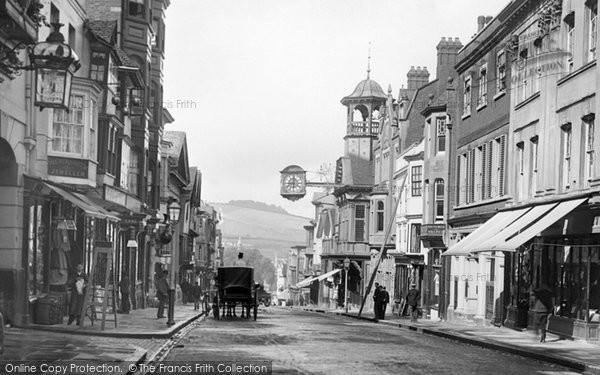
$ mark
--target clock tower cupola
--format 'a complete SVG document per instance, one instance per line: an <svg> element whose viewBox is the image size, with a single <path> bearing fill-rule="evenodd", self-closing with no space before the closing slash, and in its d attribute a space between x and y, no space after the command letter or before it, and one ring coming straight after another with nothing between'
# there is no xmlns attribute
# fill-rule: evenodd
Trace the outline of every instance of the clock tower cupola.
<svg viewBox="0 0 600 375"><path fill-rule="evenodd" d="M345 157L357 157L364 160L372 160L372 143L378 137L380 126L378 117L380 108L386 103L387 97L379 84L375 81L370 79L370 56L367 72L367 78L359 83L351 94L345 97L340 102L347 107L347 129L344 137L345 143Z"/></svg>

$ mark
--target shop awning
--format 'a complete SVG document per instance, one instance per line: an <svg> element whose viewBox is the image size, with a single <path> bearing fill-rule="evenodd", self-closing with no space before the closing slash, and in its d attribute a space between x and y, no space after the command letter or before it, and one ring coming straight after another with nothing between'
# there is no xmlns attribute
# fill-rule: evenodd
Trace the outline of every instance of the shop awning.
<svg viewBox="0 0 600 375"><path fill-rule="evenodd" d="M105 217L111 220L115 221L119 221L119 218L116 216L111 212L102 206L95 202L85 195L80 193L74 192L73 194L81 200L91 206L96 208L103 213L104 213Z"/></svg>
<svg viewBox="0 0 600 375"><path fill-rule="evenodd" d="M335 269L317 277L318 280L321 281L342 271L340 270L342 269Z"/></svg>
<svg viewBox="0 0 600 375"><path fill-rule="evenodd" d="M555 207L543 217L535 222L530 226L512 237L503 243L501 243L494 247L493 251L515 251L517 248L533 238L569 213L585 201L587 198L573 200L562 202Z"/></svg>
<svg viewBox="0 0 600 375"><path fill-rule="evenodd" d="M555 207L558 203L552 203L550 204L546 204L535 206L509 225L504 228L492 237L489 237L483 241L478 243L472 248L470 252L473 253L489 251L495 251L495 247L503 243L515 234L520 230L530 225L539 219L549 211Z"/></svg>
<svg viewBox="0 0 600 375"><path fill-rule="evenodd" d="M295 285L295 288L301 288L310 286L310 285L312 282L317 280L317 279L316 275L315 277L311 277L303 280Z"/></svg>
<svg viewBox="0 0 600 375"><path fill-rule="evenodd" d="M107 211L96 205L92 203L88 203L77 196L76 193L69 192L59 187L45 183L42 184L49 189L74 205L80 209L85 212L85 214L92 217L113 220L118 221L118 218L112 215Z"/></svg>
<svg viewBox="0 0 600 375"><path fill-rule="evenodd" d="M526 213L529 209L525 208L511 211L506 211L498 213L483 224L461 241L444 252L441 256L465 256L471 253L473 247L495 235L501 231L507 226L514 222Z"/></svg>

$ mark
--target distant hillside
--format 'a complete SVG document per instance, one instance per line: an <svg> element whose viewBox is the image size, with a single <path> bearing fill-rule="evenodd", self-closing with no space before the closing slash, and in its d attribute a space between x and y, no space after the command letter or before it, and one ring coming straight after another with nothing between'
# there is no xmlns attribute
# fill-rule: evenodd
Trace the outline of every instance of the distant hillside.
<svg viewBox="0 0 600 375"><path fill-rule="evenodd" d="M226 204L233 206L249 208L264 211L282 214L289 215L289 214L286 210L279 206L273 205L269 205L263 202L258 202L250 200L232 200Z"/></svg>
<svg viewBox="0 0 600 375"><path fill-rule="evenodd" d="M226 247L235 245L240 237L245 248L249 247L259 249L264 256L272 258L276 255L280 257L287 256L289 248L296 245L305 245L306 232L303 227L308 224L310 219L288 214L285 210L279 207L260 202L246 201L234 201L227 203L208 203L221 212L222 221L220 227Z"/></svg>

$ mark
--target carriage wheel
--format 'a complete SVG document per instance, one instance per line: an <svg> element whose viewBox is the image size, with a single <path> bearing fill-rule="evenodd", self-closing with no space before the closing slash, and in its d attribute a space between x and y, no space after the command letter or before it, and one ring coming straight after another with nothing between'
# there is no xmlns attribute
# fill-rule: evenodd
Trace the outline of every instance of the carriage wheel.
<svg viewBox="0 0 600 375"><path fill-rule="evenodd" d="M257 319L258 304L254 304L253 315L254 321L258 320Z"/></svg>
<svg viewBox="0 0 600 375"><path fill-rule="evenodd" d="M264 305L265 307L269 307L271 304L271 299L269 298L264 301Z"/></svg>

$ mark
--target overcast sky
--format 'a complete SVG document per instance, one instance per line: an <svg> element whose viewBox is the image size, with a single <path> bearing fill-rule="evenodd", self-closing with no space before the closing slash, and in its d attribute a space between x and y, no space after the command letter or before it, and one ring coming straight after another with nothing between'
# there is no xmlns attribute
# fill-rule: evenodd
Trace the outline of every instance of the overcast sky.
<svg viewBox="0 0 600 375"><path fill-rule="evenodd" d="M366 75L368 48L371 41L371 77L386 91L390 83L395 98L411 66L428 66L431 81L435 78L436 46L442 37L458 37L465 45L476 32L478 15L496 15L510 1L506 0L210 0L174 0L167 12L164 104L176 118L166 129L187 131L190 165L198 166L203 174L202 199L214 202L225 202L235 199L249 199L282 206L291 213L311 217L314 212L310 201L314 188L302 201L290 202L279 196L280 170L294 163L309 171L318 171L322 164L334 165L336 159L343 155L343 138L346 127L346 111L340 102Z"/></svg>

